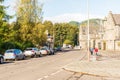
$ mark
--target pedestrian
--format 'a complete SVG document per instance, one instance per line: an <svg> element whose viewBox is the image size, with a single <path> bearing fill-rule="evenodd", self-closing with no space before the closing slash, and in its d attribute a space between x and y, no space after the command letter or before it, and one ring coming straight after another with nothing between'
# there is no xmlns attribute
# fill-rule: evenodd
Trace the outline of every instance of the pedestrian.
<svg viewBox="0 0 120 80"><path fill-rule="evenodd" d="M90 48L90 52L92 56L93 54L94 48Z"/></svg>
<svg viewBox="0 0 120 80"><path fill-rule="evenodd" d="M95 54L98 55L98 48L96 46L94 49Z"/></svg>

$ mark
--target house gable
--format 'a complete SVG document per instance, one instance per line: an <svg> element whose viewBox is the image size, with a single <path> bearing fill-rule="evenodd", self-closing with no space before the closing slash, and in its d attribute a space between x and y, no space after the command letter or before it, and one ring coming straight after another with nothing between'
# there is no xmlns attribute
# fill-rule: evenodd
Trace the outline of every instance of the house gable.
<svg viewBox="0 0 120 80"><path fill-rule="evenodd" d="M119 25L120 27L120 14L113 14L113 18L115 23L115 25Z"/></svg>

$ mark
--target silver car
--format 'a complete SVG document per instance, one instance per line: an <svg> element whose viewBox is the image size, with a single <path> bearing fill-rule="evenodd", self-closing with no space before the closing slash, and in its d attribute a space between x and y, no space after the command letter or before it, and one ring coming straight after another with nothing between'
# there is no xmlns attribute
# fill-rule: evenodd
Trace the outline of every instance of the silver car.
<svg viewBox="0 0 120 80"><path fill-rule="evenodd" d="M48 49L44 47L43 47L38 51L42 54L40 55L48 55L50 53Z"/></svg>
<svg viewBox="0 0 120 80"><path fill-rule="evenodd" d="M4 59L7 60L14 60L25 59L25 56L20 49L9 49L5 51L4 55Z"/></svg>
<svg viewBox="0 0 120 80"><path fill-rule="evenodd" d="M41 56L41 54L38 49L39 48L26 48L24 52L24 55L27 56L34 57Z"/></svg>

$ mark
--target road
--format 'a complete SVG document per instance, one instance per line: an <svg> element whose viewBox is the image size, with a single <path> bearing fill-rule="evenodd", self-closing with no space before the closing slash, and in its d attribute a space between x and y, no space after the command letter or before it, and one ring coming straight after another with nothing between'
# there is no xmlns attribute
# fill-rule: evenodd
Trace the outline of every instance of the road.
<svg viewBox="0 0 120 80"><path fill-rule="evenodd" d="M87 58L87 56L85 56L87 52L86 51L74 50L66 50L68 51L59 52L54 55L45 56L38 58L33 58L25 60L15 61L9 62L5 62L5 63L0 65L0 80L118 80L120 79L105 78L93 76L87 75L76 74L76 73L64 70L63 68L68 65L79 60L86 60Z"/></svg>
<svg viewBox="0 0 120 80"><path fill-rule="evenodd" d="M63 52L59 52L55 54L57 55L51 55L38 58L33 58L25 60L15 61L11 62L7 62L1 65L0 66L0 80L65 80L70 77L74 73L63 70L63 67L81 58L81 56L82 56L84 55L79 52L81 51L65 51Z"/></svg>

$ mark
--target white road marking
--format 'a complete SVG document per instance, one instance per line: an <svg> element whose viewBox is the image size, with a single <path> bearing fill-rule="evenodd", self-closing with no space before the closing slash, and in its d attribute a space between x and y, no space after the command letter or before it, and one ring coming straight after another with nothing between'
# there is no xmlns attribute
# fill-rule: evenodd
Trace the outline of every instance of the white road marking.
<svg viewBox="0 0 120 80"><path fill-rule="evenodd" d="M50 76L44 76L44 78L48 78Z"/></svg>
<svg viewBox="0 0 120 80"><path fill-rule="evenodd" d="M43 80L43 78L39 78L38 80Z"/></svg>
<svg viewBox="0 0 120 80"><path fill-rule="evenodd" d="M62 71L62 69L61 69L57 71L49 75L51 75L51 76L56 74Z"/></svg>
<svg viewBox="0 0 120 80"><path fill-rule="evenodd" d="M36 79L39 80L43 80L47 78L56 74L64 70L62 69L61 69L57 71L53 73L52 73L49 75L47 75L42 78Z"/></svg>

